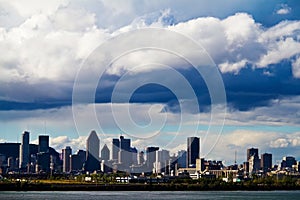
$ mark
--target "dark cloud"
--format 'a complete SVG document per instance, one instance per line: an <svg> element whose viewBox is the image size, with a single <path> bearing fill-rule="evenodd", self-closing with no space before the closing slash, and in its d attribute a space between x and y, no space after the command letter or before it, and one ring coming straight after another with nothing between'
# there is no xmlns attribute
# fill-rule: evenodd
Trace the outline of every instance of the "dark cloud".
<svg viewBox="0 0 300 200"><path fill-rule="evenodd" d="M237 74L228 73L222 74L223 79L226 90L227 100L228 105L233 109L245 111L262 106L268 106L272 100L300 95L300 79L293 78L290 61L282 61L280 64L273 65L266 69L257 69L253 70L250 66L244 68ZM18 88L20 96L24 95L25 99L31 99L31 101L18 101L0 100L0 110L25 110L44 109L60 107L72 104L72 90L71 85L59 86L43 84L38 86L41 89L36 89L37 86L27 87L26 85ZM180 110L176 97L172 91L165 87L157 84L147 84L138 88L131 97L130 103L165 103L167 110L174 112L179 112ZM178 70L188 80L197 95L200 111L208 111L210 107L211 102L209 93L204 81L194 68ZM118 82L120 77L113 75L106 75L101 78L95 97L95 103L106 103L111 101L111 97L115 84ZM180 84L175 79L173 84ZM132 80L136 77L132 75Z"/></svg>

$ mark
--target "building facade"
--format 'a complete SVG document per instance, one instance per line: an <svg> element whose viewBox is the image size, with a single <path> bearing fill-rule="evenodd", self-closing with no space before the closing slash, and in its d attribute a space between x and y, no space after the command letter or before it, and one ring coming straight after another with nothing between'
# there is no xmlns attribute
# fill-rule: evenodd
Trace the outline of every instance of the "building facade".
<svg viewBox="0 0 300 200"><path fill-rule="evenodd" d="M28 131L24 131L22 134L22 142L20 146L20 150L19 163L19 168L23 168L27 166L29 163L30 152L29 151L29 137L30 133Z"/></svg>
<svg viewBox="0 0 300 200"><path fill-rule="evenodd" d="M87 139L86 148L86 157L85 170L89 171L91 172L96 170L100 170L99 154L100 150L100 141L97 135L96 131L92 130L90 134Z"/></svg>
<svg viewBox="0 0 300 200"><path fill-rule="evenodd" d="M62 149L63 159L63 172L65 172L66 173L71 171L71 160L72 150L70 146L68 146L64 149Z"/></svg>
<svg viewBox="0 0 300 200"><path fill-rule="evenodd" d="M196 159L200 158L200 138L196 137L188 137L187 140L187 162L186 167L195 167L196 163Z"/></svg>

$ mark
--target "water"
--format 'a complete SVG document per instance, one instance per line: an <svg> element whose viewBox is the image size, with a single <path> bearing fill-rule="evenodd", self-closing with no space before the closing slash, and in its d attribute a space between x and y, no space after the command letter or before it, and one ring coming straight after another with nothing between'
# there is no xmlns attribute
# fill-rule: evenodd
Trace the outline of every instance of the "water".
<svg viewBox="0 0 300 200"><path fill-rule="evenodd" d="M258 199L262 200L273 199L283 199L296 200L300 199L300 190L298 191L71 191L47 191L39 192L41 191L15 192L0 192L0 199L10 200L13 199L32 200L43 199L52 200L56 199L63 200L72 200L70 199L80 200L85 199L83 200L110 199L116 200L143 199L153 199L157 200L161 199L165 200L202 199L217 199L215 200L224 199Z"/></svg>

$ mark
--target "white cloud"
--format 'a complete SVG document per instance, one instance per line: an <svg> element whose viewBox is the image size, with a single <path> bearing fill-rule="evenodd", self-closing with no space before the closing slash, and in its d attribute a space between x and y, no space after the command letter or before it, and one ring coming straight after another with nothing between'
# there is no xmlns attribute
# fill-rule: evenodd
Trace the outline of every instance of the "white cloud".
<svg viewBox="0 0 300 200"><path fill-rule="evenodd" d="M281 4L280 7L276 12L278 15L285 15L290 13L292 9L286 4Z"/></svg>
<svg viewBox="0 0 300 200"><path fill-rule="evenodd" d="M150 24L146 24L147 16L139 18L131 24L111 32L98 26L99 17L103 15L88 7L80 7L73 3L62 2L58 1L51 3L47 7L33 1L31 4L35 4L34 9L13 1L9 5L19 11L23 19L22 23L12 28L0 28L0 51L2 55L0 59L1 75L1 82L7 83L12 81L17 82L25 80L29 83L37 83L44 78L53 81L73 81L76 73L82 61L100 44L110 38L126 31L142 27L162 27L182 33L201 43L212 57L223 73L237 73L248 64L260 67L266 67L270 64L275 64L284 59L288 59L300 53L300 46L297 39L300 27L300 21L286 21L267 29L256 23L250 14L238 13L221 20L217 18L209 17L197 18L171 26L165 24L164 20L172 18L173 13L168 9L162 10L156 19L151 19ZM110 72L117 74L122 70L127 69L145 61L151 62L154 57L156 62L163 62L173 66L176 61L156 52L154 56L147 56L147 52L137 52L121 60L123 65L114 65ZM123 15L118 6L104 2L103 6L109 7L117 15ZM293 66L294 77L298 77L296 61ZM128 12L130 13L132 9L129 4ZM166 39L166 43L173 42ZM140 41L137 37L136 42Z"/></svg>
<svg viewBox="0 0 300 200"><path fill-rule="evenodd" d="M57 137L50 137L50 146L57 150L58 152L62 152L60 151L67 146L70 146L72 149L74 154L77 150L81 149L84 150L86 149L86 141L87 137L85 136L81 136L77 138L70 138L67 136L59 136Z"/></svg>
<svg viewBox="0 0 300 200"><path fill-rule="evenodd" d="M278 42L272 45L272 47L270 47L268 53L262 56L259 62L257 63L258 67L266 67L271 64L275 64L280 62L280 61L284 59L288 59L295 55L299 54L300 52L300 43L296 41L292 38L286 38L286 39L278 41Z"/></svg>
<svg viewBox="0 0 300 200"><path fill-rule="evenodd" d="M294 77L299 78L300 78L300 57L296 58L296 59L292 64L292 72Z"/></svg>

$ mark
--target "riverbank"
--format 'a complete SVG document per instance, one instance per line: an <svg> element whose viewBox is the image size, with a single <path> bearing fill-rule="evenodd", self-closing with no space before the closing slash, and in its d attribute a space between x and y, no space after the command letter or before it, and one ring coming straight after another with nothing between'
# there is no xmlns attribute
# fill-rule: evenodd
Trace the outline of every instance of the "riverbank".
<svg viewBox="0 0 300 200"><path fill-rule="evenodd" d="M225 191L246 190L244 191L275 190L300 190L300 186L298 185L261 185L254 185L232 184L214 185L192 184L83 184L79 183L73 184L63 183L34 183L19 182L15 183L0 183L0 191L211 191L216 190Z"/></svg>

